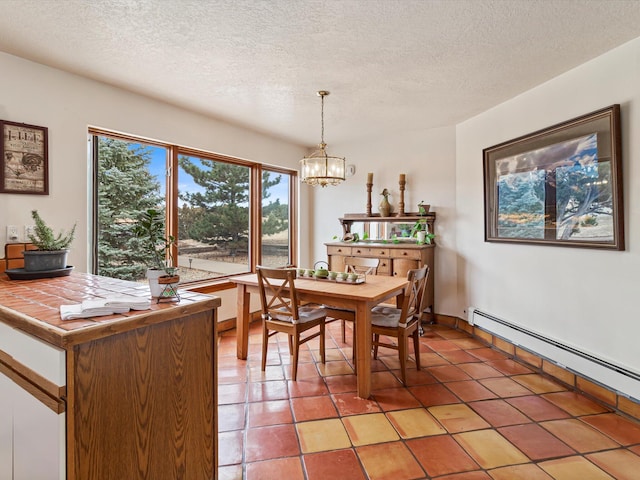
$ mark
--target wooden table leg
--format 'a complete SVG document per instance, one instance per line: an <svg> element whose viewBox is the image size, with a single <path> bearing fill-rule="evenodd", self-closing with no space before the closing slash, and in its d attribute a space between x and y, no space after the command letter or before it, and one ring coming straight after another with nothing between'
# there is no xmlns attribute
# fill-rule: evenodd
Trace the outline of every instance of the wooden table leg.
<svg viewBox="0 0 640 480"><path fill-rule="evenodd" d="M237 347L237 358L239 359L246 360L248 355L248 346L250 311L250 294L247 290L247 286L239 284L237 286L237 310L236 325Z"/></svg>
<svg viewBox="0 0 640 480"><path fill-rule="evenodd" d="M359 397L366 399L370 397L371 391L371 309L366 302L358 302L356 306L356 333L357 381L357 393Z"/></svg>

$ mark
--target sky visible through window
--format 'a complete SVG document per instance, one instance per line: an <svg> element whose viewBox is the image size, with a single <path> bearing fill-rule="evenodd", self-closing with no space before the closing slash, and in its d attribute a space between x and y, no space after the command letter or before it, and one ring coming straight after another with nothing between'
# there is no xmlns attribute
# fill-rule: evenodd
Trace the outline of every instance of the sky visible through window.
<svg viewBox="0 0 640 480"><path fill-rule="evenodd" d="M165 197L166 189L164 178L166 167L166 160L167 150L162 147L151 145L146 145L151 154L151 160L149 168L151 174L155 176L160 185L160 194ZM270 188L271 195L268 200L274 203L278 198L281 204L288 204L288 196L289 186L284 175L281 183ZM198 192L204 192L203 188L195 183L190 175L186 174L181 170L179 173L179 191ZM131 144L129 148L133 150L138 148L145 147L145 145ZM272 179L279 174L272 172Z"/></svg>

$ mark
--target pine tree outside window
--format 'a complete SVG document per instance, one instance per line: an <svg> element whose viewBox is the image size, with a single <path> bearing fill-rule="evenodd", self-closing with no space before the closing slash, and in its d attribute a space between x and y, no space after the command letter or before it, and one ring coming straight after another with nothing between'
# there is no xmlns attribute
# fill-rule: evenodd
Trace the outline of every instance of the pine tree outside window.
<svg viewBox="0 0 640 480"><path fill-rule="evenodd" d="M170 145L159 144L97 130L90 130L93 149L95 213L93 243L93 272L101 275L140 281L144 279L148 260L131 229L142 211L152 207L165 213L167 232L179 239L175 253L182 283L217 279L253 271L256 265L282 266L295 263L295 235L291 233L294 226L295 196L294 181L297 177L296 171L264 166L260 164Z"/></svg>

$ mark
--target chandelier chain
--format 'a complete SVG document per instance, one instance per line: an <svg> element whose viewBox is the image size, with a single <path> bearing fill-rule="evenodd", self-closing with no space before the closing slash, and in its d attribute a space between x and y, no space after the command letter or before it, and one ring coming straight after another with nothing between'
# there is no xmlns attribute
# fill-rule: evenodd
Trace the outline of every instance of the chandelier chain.
<svg viewBox="0 0 640 480"><path fill-rule="evenodd" d="M324 96L326 95L321 95L321 142L324 146Z"/></svg>

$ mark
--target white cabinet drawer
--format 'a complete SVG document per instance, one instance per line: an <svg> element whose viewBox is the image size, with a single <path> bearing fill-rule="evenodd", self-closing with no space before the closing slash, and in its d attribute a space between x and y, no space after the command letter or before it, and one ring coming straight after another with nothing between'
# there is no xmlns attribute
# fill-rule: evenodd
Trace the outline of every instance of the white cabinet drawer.
<svg viewBox="0 0 640 480"><path fill-rule="evenodd" d="M59 386L66 386L65 364L66 360L66 351L46 343L28 334L0 322L0 350L12 357L17 362L32 370L41 376Z"/></svg>

